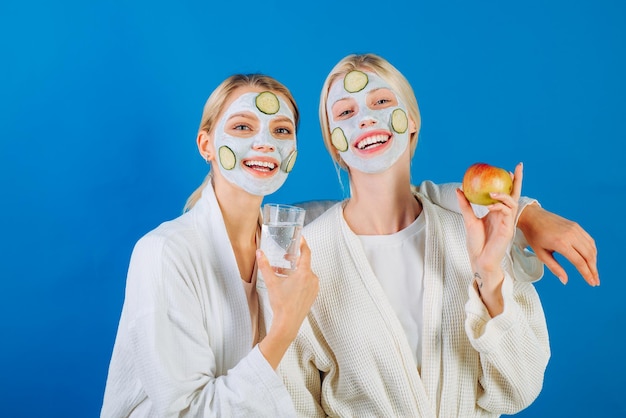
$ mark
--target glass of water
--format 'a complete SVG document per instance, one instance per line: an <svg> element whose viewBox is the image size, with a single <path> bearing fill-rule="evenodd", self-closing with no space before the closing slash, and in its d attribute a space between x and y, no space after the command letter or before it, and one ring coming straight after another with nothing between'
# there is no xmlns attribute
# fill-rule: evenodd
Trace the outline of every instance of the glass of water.
<svg viewBox="0 0 626 418"><path fill-rule="evenodd" d="M300 253L300 238L305 216L305 209L291 205L271 203L266 203L263 207L262 214L263 218L261 242L261 248L269 260L270 264L278 275L285 276L296 269L296 263Z"/></svg>

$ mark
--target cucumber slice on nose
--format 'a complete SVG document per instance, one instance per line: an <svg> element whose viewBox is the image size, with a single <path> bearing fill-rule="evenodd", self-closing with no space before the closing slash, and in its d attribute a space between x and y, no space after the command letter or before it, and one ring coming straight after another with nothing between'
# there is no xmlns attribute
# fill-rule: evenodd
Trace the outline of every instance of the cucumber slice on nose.
<svg viewBox="0 0 626 418"><path fill-rule="evenodd" d="M256 107L262 112L269 115L272 115L278 112L280 105L278 99L274 93L267 91L261 93L256 97L255 102Z"/></svg>
<svg viewBox="0 0 626 418"><path fill-rule="evenodd" d="M368 76L364 72L357 70L353 70L346 75L344 79L344 87L347 92L354 93L363 90L368 83Z"/></svg>

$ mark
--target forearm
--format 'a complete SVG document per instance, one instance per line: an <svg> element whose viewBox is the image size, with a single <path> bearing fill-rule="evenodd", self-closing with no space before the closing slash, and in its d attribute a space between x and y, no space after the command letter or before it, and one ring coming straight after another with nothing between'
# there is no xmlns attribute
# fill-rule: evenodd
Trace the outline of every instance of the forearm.
<svg viewBox="0 0 626 418"><path fill-rule="evenodd" d="M220 371L220 366L215 362L221 355L213 351L206 341L200 339L201 333L189 328L181 329L176 326L177 322L169 327L163 320L151 336L150 327L155 321L137 322L133 340L133 364L139 381L143 382L143 389L159 416L167 416L175 411L181 416L213 416L230 415L234 409L245 414L255 414L271 416L286 411L293 411L290 397L279 377L263 357L258 348L254 348L227 370ZM242 347L225 347L234 353L239 352ZM163 335L168 335L168 340L163 340ZM228 360L229 354L221 354Z"/></svg>
<svg viewBox="0 0 626 418"><path fill-rule="evenodd" d="M267 335L259 344L259 349L265 358L274 370L277 369L283 357L287 351L295 336L291 336L289 332L284 332L285 328L280 325L273 322L271 328Z"/></svg>

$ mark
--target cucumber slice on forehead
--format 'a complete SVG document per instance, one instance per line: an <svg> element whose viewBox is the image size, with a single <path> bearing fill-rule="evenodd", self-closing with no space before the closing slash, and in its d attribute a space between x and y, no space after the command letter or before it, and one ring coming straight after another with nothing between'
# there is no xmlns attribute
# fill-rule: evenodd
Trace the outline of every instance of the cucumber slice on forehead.
<svg viewBox="0 0 626 418"><path fill-rule="evenodd" d="M348 151L348 142L342 129L338 127L332 131L331 136L331 142L336 149L342 152Z"/></svg>
<svg viewBox="0 0 626 418"><path fill-rule="evenodd" d="M224 169L229 170L234 169L236 162L236 157L233 151L227 146L221 146L218 151L219 159L220 163Z"/></svg>
<svg viewBox="0 0 626 418"><path fill-rule="evenodd" d="M405 133L408 127L408 119L406 114L403 109L398 108L393 111L391 117L391 123L392 127L397 133L401 134Z"/></svg>
<svg viewBox="0 0 626 418"><path fill-rule="evenodd" d="M266 114L271 115L277 113L280 108L279 100L275 94L268 91L266 91L261 93L256 97L255 102L257 108L262 112Z"/></svg>
<svg viewBox="0 0 626 418"><path fill-rule="evenodd" d="M297 155L297 150L293 150L289 155L282 165L283 167L283 171L287 173L290 173L294 167Z"/></svg>
<svg viewBox="0 0 626 418"><path fill-rule="evenodd" d="M363 90L368 83L369 82L367 74L361 71L357 70L353 70L347 74L344 78L344 87L347 92L354 93Z"/></svg>

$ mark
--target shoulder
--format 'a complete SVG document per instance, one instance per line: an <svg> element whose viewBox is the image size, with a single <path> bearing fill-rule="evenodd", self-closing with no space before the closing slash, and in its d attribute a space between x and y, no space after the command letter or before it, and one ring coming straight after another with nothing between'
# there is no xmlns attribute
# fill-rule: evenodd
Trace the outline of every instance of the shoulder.
<svg viewBox="0 0 626 418"><path fill-rule="evenodd" d="M306 211L304 224L307 225L316 219L334 205L339 202L339 200L327 199L325 200L312 200L295 203L294 202L294 206L303 207Z"/></svg>
<svg viewBox="0 0 626 418"><path fill-rule="evenodd" d="M303 234L307 240L311 237L314 237L324 233L330 227L339 227L339 221L342 209L342 201L333 201L323 212L315 217L315 219L311 219L305 226L303 230Z"/></svg>
<svg viewBox="0 0 626 418"><path fill-rule="evenodd" d="M460 186L460 184L456 183L449 183L437 184L429 180L425 180L418 185L413 185L411 186L414 193L418 192L425 196L428 196L432 201L437 201L439 197L445 194L450 193Z"/></svg>
<svg viewBox="0 0 626 418"><path fill-rule="evenodd" d="M167 253L172 252L181 247L188 248L192 247L198 241L199 237L197 230L194 226L190 212L187 212L174 219L163 222L155 228L144 235L137 241L133 249L133 258L146 258L161 257Z"/></svg>
<svg viewBox="0 0 626 418"><path fill-rule="evenodd" d="M421 204L427 220L427 225L433 226L450 231L458 231L464 233L463 218L462 214L450 210L434 203L429 196L427 196L420 192L414 192L414 194Z"/></svg>
<svg viewBox="0 0 626 418"><path fill-rule="evenodd" d="M312 260L316 260L321 257L325 259L333 254L338 245L338 241L343 237L341 224L342 212L342 203L338 202L331 207L309 224L304 227L302 234L311 250Z"/></svg>

